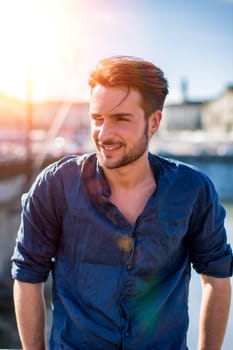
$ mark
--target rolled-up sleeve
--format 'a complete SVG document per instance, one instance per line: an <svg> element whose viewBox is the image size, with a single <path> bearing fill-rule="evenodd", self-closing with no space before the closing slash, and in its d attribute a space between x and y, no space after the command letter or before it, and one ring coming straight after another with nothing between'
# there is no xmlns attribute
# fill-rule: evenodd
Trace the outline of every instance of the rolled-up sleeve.
<svg viewBox="0 0 233 350"><path fill-rule="evenodd" d="M219 277L222 278L232 276L233 262L232 250L230 246L227 242L227 235L224 223L226 213L225 210L220 203L214 186L210 180L206 177L202 178L204 184L198 192L196 202L191 219L188 237L188 241L190 252L191 261L195 270L199 273L215 277Z"/></svg>
<svg viewBox="0 0 233 350"><path fill-rule="evenodd" d="M59 237L59 232L60 228L59 223L59 199L58 192L55 187L53 175L52 171L44 171L39 176L28 193L22 195L22 207L21 220L16 241L16 244L12 258L12 271L11 269L12 278L25 282L34 283L45 282L51 269L53 257L55 256Z"/></svg>

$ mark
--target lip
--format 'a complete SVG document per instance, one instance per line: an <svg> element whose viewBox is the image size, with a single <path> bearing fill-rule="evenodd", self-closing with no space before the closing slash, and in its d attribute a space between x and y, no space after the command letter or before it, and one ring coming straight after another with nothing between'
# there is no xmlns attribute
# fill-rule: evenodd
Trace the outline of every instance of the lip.
<svg viewBox="0 0 233 350"><path fill-rule="evenodd" d="M99 148L103 151L101 152L108 153L112 153L119 150L122 146L121 144L102 144L98 143Z"/></svg>

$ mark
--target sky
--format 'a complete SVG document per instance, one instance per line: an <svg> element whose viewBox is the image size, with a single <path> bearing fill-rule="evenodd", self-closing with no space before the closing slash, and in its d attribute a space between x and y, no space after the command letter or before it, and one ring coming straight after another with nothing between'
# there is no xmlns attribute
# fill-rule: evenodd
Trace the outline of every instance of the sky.
<svg viewBox="0 0 233 350"><path fill-rule="evenodd" d="M44 0L0 0L0 92L23 100L30 98L34 101L52 100L85 100L89 98L88 77L89 71L94 68L98 60L105 57L121 54L132 55L151 61L162 69L169 82L169 101L179 101L181 97L181 80L188 81L188 97L195 100L213 98L221 94L228 85L233 84L233 0ZM28 90L28 82L31 83L30 96Z"/></svg>

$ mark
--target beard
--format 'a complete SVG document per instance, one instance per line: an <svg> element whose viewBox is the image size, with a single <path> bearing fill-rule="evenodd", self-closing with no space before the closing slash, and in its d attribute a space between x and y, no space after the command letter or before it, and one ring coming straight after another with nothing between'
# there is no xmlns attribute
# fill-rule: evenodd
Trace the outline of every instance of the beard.
<svg viewBox="0 0 233 350"><path fill-rule="evenodd" d="M115 159L114 160L115 157L110 155L105 157L97 147L97 157L100 164L103 168L110 169L115 169L123 167L128 165L136 161L146 152L148 148L149 140L148 131L147 133L148 126L146 125L145 129L142 136L138 139L136 143L121 156ZM114 142L111 140L106 140L103 142L103 146L105 145L107 146L114 145ZM124 148L124 144L120 144L123 146Z"/></svg>

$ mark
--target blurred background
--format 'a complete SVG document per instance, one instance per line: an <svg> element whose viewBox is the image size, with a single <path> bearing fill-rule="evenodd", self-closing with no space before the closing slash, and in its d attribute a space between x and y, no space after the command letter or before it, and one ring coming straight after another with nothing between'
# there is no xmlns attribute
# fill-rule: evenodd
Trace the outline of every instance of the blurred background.
<svg viewBox="0 0 233 350"><path fill-rule="evenodd" d="M169 82L170 92L165 106L161 128L150 144L151 151L196 165L206 172L214 183L227 213L226 220L229 240L233 245L233 20L233 0L117 0L0 0L0 225L0 348L15 348L20 346L16 328L12 302L12 283L10 275L10 258L12 254L20 218L20 198L23 192L27 191L35 177L42 168L53 161L68 154L80 154L93 150L89 131L88 109L89 91L87 81L89 72L101 58L118 54L134 55L151 61L163 70ZM197 348L198 314L201 294L198 276L193 272L190 290L190 327L188 338L190 350ZM233 338L233 312L232 308L223 350L231 350ZM50 310L49 299L50 292L48 287L48 311ZM48 317L48 329L51 324Z"/></svg>

